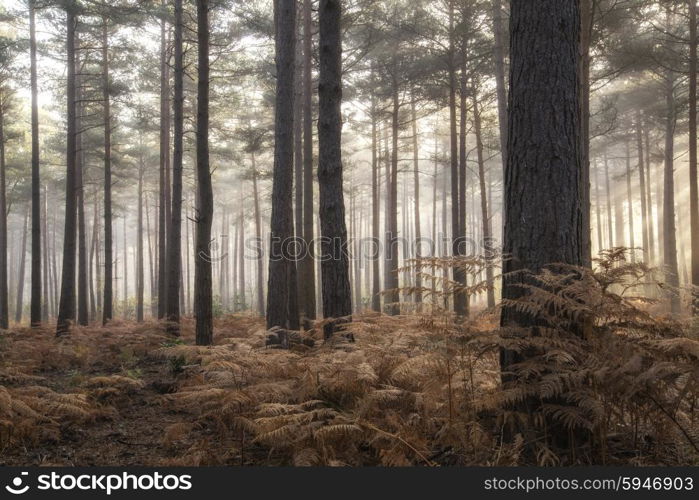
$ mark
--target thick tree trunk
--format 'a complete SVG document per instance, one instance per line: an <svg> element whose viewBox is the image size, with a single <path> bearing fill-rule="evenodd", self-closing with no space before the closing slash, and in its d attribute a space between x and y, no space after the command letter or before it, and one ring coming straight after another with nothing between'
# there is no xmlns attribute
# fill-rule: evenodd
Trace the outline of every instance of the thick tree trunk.
<svg viewBox="0 0 699 500"><path fill-rule="evenodd" d="M292 269L293 261L284 251L284 245L294 234L292 196L294 155L293 146L295 47L296 36L295 32L296 0L275 0L276 52L276 64L277 74L276 83L275 132L271 226L271 235L266 320L268 328L281 328L279 339L283 347L287 347L287 336L285 330L291 327L293 312L289 310L289 295L296 292L295 285L292 281Z"/></svg>
<svg viewBox="0 0 699 500"><path fill-rule="evenodd" d="M597 0L577 0L580 20L579 45L580 56L579 61L579 102L580 106L582 171L581 197L583 221L583 247L584 263L586 267L591 267L591 228L590 219L591 215L590 196L590 73L592 59L590 49L595 20L595 15Z"/></svg>
<svg viewBox="0 0 699 500"><path fill-rule="evenodd" d="M302 291L304 308L300 311L304 318L306 328L310 327L310 321L316 318L316 304L315 275L312 244L314 237L313 170L313 134L312 125L313 121L312 110L312 60L312 0L303 0L303 114L303 236L305 249L304 258L300 261L299 272L299 281L303 284Z"/></svg>
<svg viewBox="0 0 699 500"><path fill-rule="evenodd" d="M113 272L114 268L112 222L112 207L111 196L112 192L111 167L111 113L109 89L109 52L107 28L107 21L104 17L102 31L102 79L104 126L104 270L103 309L102 322L105 326L113 317Z"/></svg>
<svg viewBox="0 0 699 500"><path fill-rule="evenodd" d="M581 146L581 112L578 82L580 17L578 0L541 0L536 2L512 2L510 22L511 52L508 146L508 159L504 182L505 198L504 253L512 257L504 261L503 299L515 300L527 293L521 286L525 276L514 272L525 269L538 273L546 265L554 263L585 265L584 209L586 205L581 198L585 192ZM501 325L532 326L536 320L512 307L503 307ZM501 353L501 367L505 373L522 356L504 349Z"/></svg>
<svg viewBox="0 0 699 500"><path fill-rule="evenodd" d="M168 332L179 337L180 303L181 262L181 232L182 198L183 148L183 105L184 101L183 88L184 67L183 62L183 9L182 0L175 0L174 73L174 92L173 113L174 123L172 181L172 198L171 219L168 227L166 264L167 268L167 288L166 315L168 322Z"/></svg>
<svg viewBox="0 0 699 500"><path fill-rule="evenodd" d="M66 192L63 257L61 284L61 291L56 332L57 336L68 334L70 329L70 325L75 316L76 255L77 234L76 229L77 212L76 185L76 112L75 99L76 95L75 76L75 39L76 21L75 10L77 6L72 1L66 5L66 18L67 36L66 40L67 54L67 92L66 97L67 103L66 184Z"/></svg>
<svg viewBox="0 0 699 500"><path fill-rule="evenodd" d="M41 224L40 219L41 215L40 198L41 182L40 178L39 135L37 87L37 48L35 30L35 4L33 0L29 3L30 29L30 76L31 98L31 142L32 146L31 159L32 185L31 189L32 197L32 232L31 289L30 322L31 326L38 326L41 322Z"/></svg>
<svg viewBox="0 0 699 500"><path fill-rule="evenodd" d="M198 196L197 200L196 235L194 300L196 323L196 345L211 345L213 341L212 278L210 251L211 231L213 216L213 192L209 162L209 27L208 15L209 5L208 0L197 0L198 69L197 106L196 162Z"/></svg>
<svg viewBox="0 0 699 500"><path fill-rule="evenodd" d="M345 210L343 192L343 170L341 154L342 117L341 113L342 91L342 51L341 28L342 5L340 0L320 0L319 12L320 34L319 118L318 123L319 149L319 164L318 177L320 190L319 194L320 206L322 291L323 313L325 318L349 320L352 309L350 284L348 272L347 243L347 231L345 223ZM338 328L339 321L328 322L324 328L324 335L327 340ZM333 256L333 258L322 258L322 256Z"/></svg>

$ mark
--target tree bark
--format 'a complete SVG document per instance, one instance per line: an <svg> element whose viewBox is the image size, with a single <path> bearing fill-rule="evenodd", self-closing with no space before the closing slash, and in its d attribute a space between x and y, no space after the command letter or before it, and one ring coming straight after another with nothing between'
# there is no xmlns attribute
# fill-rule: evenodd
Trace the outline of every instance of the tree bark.
<svg viewBox="0 0 699 500"><path fill-rule="evenodd" d="M691 255L691 284L695 287L699 286L699 191L697 175L697 9L695 0L688 0L690 23L689 93L689 147L690 219ZM692 314L699 315L699 304L696 290L692 291Z"/></svg>
<svg viewBox="0 0 699 500"><path fill-rule="evenodd" d="M342 91L342 51L341 28L342 5L340 0L320 0L319 12L320 32L319 118L318 123L319 151L319 168L318 172L320 209L321 245L321 267L323 314L326 319L349 321L352 309L350 284L348 272L347 237L343 191L343 174L341 150L342 117L341 113ZM331 321L324 326L324 336L327 340L337 331L341 321Z"/></svg>
<svg viewBox="0 0 699 500"><path fill-rule="evenodd" d="M508 128L507 119L507 93L505 81L505 67L504 42L505 34L503 29L501 0L492 0L494 45L493 50L494 66L498 111L498 119L502 162L504 168L507 157L507 132Z"/></svg>
<svg viewBox="0 0 699 500"><path fill-rule="evenodd" d="M194 300L196 321L196 345L211 345L213 341L212 275L210 249L213 214L213 192L209 162L209 41L208 0L197 0L198 69L197 104L196 162L198 198L197 198L195 272Z"/></svg>
<svg viewBox="0 0 699 500"><path fill-rule="evenodd" d="M102 36L102 77L104 132L104 250L104 284L102 306L102 322L104 326L113 319L113 272L114 268L112 222L112 204L111 197L112 193L111 166L111 114L109 84L109 52L107 26L107 20L103 17Z"/></svg>
<svg viewBox="0 0 699 500"><path fill-rule="evenodd" d="M271 235L266 318L267 328L280 328L279 339L283 347L288 347L286 329L291 327L291 316L289 294L296 293L295 285L292 281L292 268L293 260L286 254L284 246L294 234L292 196L294 156L293 147L295 48L296 36L295 32L296 0L275 0L275 19L276 35L275 39L276 59L276 80L275 134L271 227Z"/></svg>
<svg viewBox="0 0 699 500"><path fill-rule="evenodd" d="M633 213L633 196L631 182L631 163L629 143L627 139L626 144L626 174L627 196L628 223L629 235L629 245L631 262L635 263L636 259L635 254L636 249L635 244L634 211Z"/></svg>
<svg viewBox="0 0 699 500"><path fill-rule="evenodd" d="M40 176L39 135L37 85L37 48L35 30L35 1L31 0L29 5L30 27L30 76L31 98L31 169L32 185L31 189L32 195L32 233L31 288L30 323L33 327L41 324L41 225L40 219L41 215L40 199L41 183Z"/></svg>
<svg viewBox="0 0 699 500"><path fill-rule="evenodd" d="M80 46L79 33L76 32L75 41L76 47L76 114L76 194L78 225L78 255L77 294L77 323L82 326L87 326L89 322L88 297L87 238L86 230L84 194L84 160L85 156L82 141L82 116L84 111L80 55Z"/></svg>
<svg viewBox="0 0 699 500"><path fill-rule="evenodd" d="M641 115L640 110L636 112L636 132L639 174L640 196L641 204L643 253L642 254L644 263L649 264L649 248L650 246L648 228L648 206L646 198L645 166L644 162L642 133Z"/></svg>
<svg viewBox="0 0 699 500"><path fill-rule="evenodd" d="M414 227L415 257L418 261L415 270L415 292L414 296L416 304L416 311L421 312L422 292L422 268L419 260L422 256L420 247L421 243L420 202L420 185L419 158L418 139L417 116L415 105L415 100L416 96L413 94L411 102L412 134L413 164L414 203L413 207L414 211Z"/></svg>
<svg viewBox="0 0 699 500"><path fill-rule="evenodd" d="M0 329L7 329L9 326L9 310L7 262L8 251L7 246L8 242L7 223L6 175L5 148L4 122L5 106L6 98L4 92L0 88Z"/></svg>
<svg viewBox="0 0 699 500"><path fill-rule="evenodd" d="M255 228L255 234L258 245L262 245L261 228L261 218L259 202L258 179L258 175L256 167L255 154L251 153L253 193ZM257 305L258 311L261 316L265 316L264 287L264 266L262 249L259 248L257 258L257 280L256 284L257 300Z"/></svg>
<svg viewBox="0 0 699 500"><path fill-rule="evenodd" d="M376 97L372 93L371 102L371 117L372 151L371 155L372 169L372 237L373 241L372 250L372 311L381 312L381 293L380 256L378 252L380 237L380 183L379 148L377 132L377 108ZM374 69L372 66L372 82L375 86L375 78Z"/></svg>
<svg viewBox="0 0 699 500"><path fill-rule="evenodd" d="M157 314L158 319L163 319L166 314L168 272L167 263L167 229L169 225L170 213L170 187L169 176L170 152L170 70L168 52L168 34L166 17L164 13L161 22L160 70L161 74L160 91L160 110L159 193L158 216L158 233ZM166 0L161 0L161 8L165 9Z"/></svg>
<svg viewBox="0 0 699 500"><path fill-rule="evenodd" d="M674 133L676 122L676 107L674 93L675 78L670 69L665 77L666 91L666 121L663 196L663 261L665 269L665 279L670 288L668 292L671 312L675 314L680 313L679 284L679 274L677 258L674 186Z"/></svg>
<svg viewBox="0 0 699 500"><path fill-rule="evenodd" d="M315 275L312 248L314 237L313 170L313 163L312 97L313 93L312 84L312 11L311 0L303 0L303 93L303 194L303 236L305 252L299 267L299 279L303 286L303 302L304 306L300 314L305 318L304 323L306 328L310 327L310 321L316 318Z"/></svg>
<svg viewBox="0 0 699 500"><path fill-rule="evenodd" d="M477 91L475 86L472 93L472 100L474 120L474 130L476 138L476 143L479 181L481 206L481 216L483 243L483 247L485 255L485 264L487 291L487 307L492 309L495 305L495 289L493 263L494 254L494 247L492 235L490 215L488 204L488 194L486 188L484 150L482 138L482 131L480 111L478 105Z"/></svg>
<svg viewBox="0 0 699 500"><path fill-rule="evenodd" d="M526 293L521 285L525 279L521 273L511 274L524 269L537 273L545 266L554 263L585 265L584 204L581 198L584 193L583 158L581 152L581 111L579 89L579 52L580 16L578 0L542 0L535 2L512 2L510 22L511 52L508 144L508 158L504 181L505 196L504 215L504 252L511 257L504 261L503 299L516 300ZM533 318L510 307L503 307L501 325L533 326ZM514 352L503 349L500 361L504 373L522 357Z"/></svg>
<svg viewBox="0 0 699 500"><path fill-rule="evenodd" d="M26 248L29 210L26 210L25 213L23 225L22 238L19 267L17 285L17 292L15 314L15 322L20 325L23 313L23 302L24 282L26 255Z"/></svg>
<svg viewBox="0 0 699 500"><path fill-rule="evenodd" d="M168 332L176 336L180 336L180 293L181 271L181 232L182 198L183 148L183 105L184 101L183 88L184 67L183 62L183 9L182 0L175 0L174 71L174 88L173 115L174 123L172 181L172 200L171 217L167 239L167 290L166 315L168 322Z"/></svg>
<svg viewBox="0 0 699 500"><path fill-rule="evenodd" d="M70 325L75 316L76 255L77 234L76 229L77 212L76 187L76 117L75 100L76 96L75 75L75 56L76 4L72 1L66 5L66 19L67 35L66 39L67 57L67 87L66 91L67 109L66 176L66 192L63 257L60 298L56 332L57 336L68 334L70 330Z"/></svg>

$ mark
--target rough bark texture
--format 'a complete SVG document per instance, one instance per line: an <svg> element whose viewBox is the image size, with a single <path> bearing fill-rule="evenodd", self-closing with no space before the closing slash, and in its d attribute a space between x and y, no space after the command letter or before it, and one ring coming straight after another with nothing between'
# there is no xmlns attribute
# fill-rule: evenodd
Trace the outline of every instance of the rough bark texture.
<svg viewBox="0 0 699 500"><path fill-rule="evenodd" d="M104 275L103 308L102 322L105 326L113 317L113 271L114 267L112 227L111 176L111 116L109 87L108 37L106 19L103 19L102 38L102 78L104 126L104 261L105 271Z"/></svg>
<svg viewBox="0 0 699 500"><path fill-rule="evenodd" d="M32 185L31 189L32 197L32 235L31 246L32 250L31 271L31 289L30 322L31 326L38 326L41 322L41 222L40 193L41 189L39 155L39 131L37 93L37 49L35 31L35 11L34 0L29 4L30 28L30 76L31 98L31 142L32 146L31 159Z"/></svg>
<svg viewBox="0 0 699 500"><path fill-rule="evenodd" d="M578 1L573 0L512 1L510 18L511 56L509 109L508 158L504 181L505 197L504 214L504 253L510 257L504 263L503 299L520 298L524 292L518 285L524 280L521 274L509 274L524 268L537 273L547 264L556 263L583 265L585 248L582 194L583 175L580 134L581 124L578 85L579 60L578 41L580 26ZM504 307L500 321L505 325L531 326L533 318L517 313L512 307ZM504 371L520 357L513 352L504 350L501 354L501 366Z"/></svg>
<svg viewBox="0 0 699 500"><path fill-rule="evenodd" d="M347 241L347 234L343 193L343 177L341 147L342 118L341 113L342 87L341 0L320 0L319 12L320 36L319 118L318 123L319 149L319 167L318 171L320 208L321 246L321 270L323 313L326 318L331 318L348 320L351 313L351 294L348 270ZM324 329L325 339L329 338L337 329L339 321L328 323Z"/></svg>
<svg viewBox="0 0 699 500"><path fill-rule="evenodd" d="M196 321L196 345L209 345L213 343L212 280L212 270L210 254L211 231L213 216L213 191L209 163L209 45L208 0L197 0L198 70L197 105L196 165L198 197L197 202L195 267L194 302Z"/></svg>
<svg viewBox="0 0 699 500"><path fill-rule="evenodd" d="M378 246L380 238L380 194L379 185L380 181L379 164L379 148L377 132L377 108L376 97L372 94L371 113L372 124L371 128L372 138L372 154L371 158L372 166L372 236L374 245ZM378 251L372 258L372 311L381 312L381 296L380 257ZM372 82L375 83L374 76L374 71L372 67Z"/></svg>
<svg viewBox="0 0 699 500"><path fill-rule="evenodd" d="M75 98L75 31L76 27L75 4L71 2L66 7L66 18L67 36L66 40L67 58L67 87L66 91L67 111L66 173L66 191L64 237L63 259L61 283L61 290L57 323L57 335L63 335L69 333L70 325L75 316L76 253L77 236L76 225L77 218L76 183L76 131Z"/></svg>
<svg viewBox="0 0 699 500"><path fill-rule="evenodd" d="M166 315L169 333L179 336L181 264L182 180L183 158L183 105L184 101L183 86L184 69L183 62L183 9L182 0L175 0L174 71L174 89L173 112L174 129L173 136L172 197L171 219L167 239L167 286Z"/></svg>
<svg viewBox="0 0 699 500"><path fill-rule="evenodd" d="M284 245L294 235L292 204L293 168L294 163L293 146L295 47L295 32L296 0L275 0L276 47L276 77L275 136L271 222L271 237L266 318L268 328L288 329L290 325L289 294L297 291L292 287L291 270L292 260L284 252ZM280 339L282 346L286 347L286 335L282 332Z"/></svg>

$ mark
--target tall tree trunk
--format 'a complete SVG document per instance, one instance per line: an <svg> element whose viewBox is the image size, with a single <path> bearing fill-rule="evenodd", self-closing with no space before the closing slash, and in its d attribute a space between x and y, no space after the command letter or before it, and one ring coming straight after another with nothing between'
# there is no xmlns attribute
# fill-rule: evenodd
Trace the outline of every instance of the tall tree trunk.
<svg viewBox="0 0 699 500"><path fill-rule="evenodd" d="M41 312L41 316L42 322L47 323L49 320L49 316L53 316L54 312L50 297L50 274L48 252L49 245L48 238L48 192L46 186L44 186L42 224L41 228L42 250L42 287L43 295L42 299L43 305Z"/></svg>
<svg viewBox="0 0 699 500"><path fill-rule="evenodd" d="M281 329L279 338L283 348L288 346L285 329L290 328L294 312L289 310L289 295L296 293L295 283L292 283L292 261L289 255L285 255L284 245L294 234L292 196L294 153L293 146L295 47L296 36L295 32L296 0L275 0L276 56L277 77L276 83L275 130L271 230L271 238L267 298L266 322L269 329L277 327Z"/></svg>
<svg viewBox="0 0 699 500"><path fill-rule="evenodd" d="M578 0L543 0L536 2L512 2L510 18L511 52L508 145L508 158L504 181L504 254L511 256L503 264L503 299L516 301L527 292L521 285L526 279L519 271L525 269L535 272L552 263L582 265L586 264L583 210L587 207L581 197L586 193L581 143L581 112L579 88L579 46L580 14ZM506 306L502 311L501 322L503 326L515 325L526 328L541 320ZM523 355L503 349L500 360L503 373L507 372L512 364L521 360Z"/></svg>
<svg viewBox="0 0 699 500"><path fill-rule="evenodd" d="M78 236L77 313L77 321L79 325L87 326L89 322L88 297L87 239L85 215L84 190L84 160L85 156L82 141L82 116L84 112L80 54L80 46L79 33L76 32L75 40L76 44L76 120L76 189Z"/></svg>
<svg viewBox="0 0 699 500"><path fill-rule="evenodd" d="M61 283L61 291L57 324L57 336L68 334L70 329L70 324L75 316L76 255L77 234L76 229L77 210L76 189L76 114L75 55L76 5L72 0L66 6L66 19L67 35L66 39L67 57L67 86L66 95L67 105L66 190L63 260Z"/></svg>
<svg viewBox="0 0 699 500"><path fill-rule="evenodd" d="M261 228L261 217L259 203L259 197L257 173L254 151L251 155L253 191L254 207L255 233L257 245L262 245ZM257 258L257 280L256 284L257 300L257 305L258 311L261 316L265 316L264 287L264 272L263 249L259 247Z"/></svg>
<svg viewBox="0 0 699 500"><path fill-rule="evenodd" d="M472 100L474 120L474 130L476 137L476 142L481 208L481 218L483 238L483 247L485 252L487 295L487 305L489 309L495 307L495 289L493 265L494 251L494 247L492 235L490 215L488 204L488 194L486 190L485 165L480 111L478 105L477 91L475 85L472 94Z"/></svg>
<svg viewBox="0 0 699 500"><path fill-rule="evenodd" d="M328 318L348 320L352 310L350 284L348 272L347 245L347 231L345 223L345 210L343 192L343 174L341 152L342 117L341 113L342 91L342 51L341 28L342 5L340 0L320 0L319 12L320 28L320 38L319 47L320 57L318 133L319 139L319 168L318 172L320 209L321 245L321 256L332 255L332 259L321 259L322 297L324 318ZM325 339L329 339L338 328L339 321L326 323L324 330Z"/></svg>
<svg viewBox="0 0 699 500"><path fill-rule="evenodd" d="M149 299L152 318L157 318L157 305L154 299L157 293L156 276L155 263L152 237L150 219L150 210L148 202L148 198L146 195L145 202L146 234L147 234L149 266L149 281L150 285L149 290Z"/></svg>
<svg viewBox="0 0 699 500"><path fill-rule="evenodd" d="M111 166L111 112L109 86L109 52L107 26L107 20L103 17L102 36L102 81L104 128L104 270L103 306L102 322L105 326L113 317L113 272L114 268L112 222L112 204L111 197L112 193Z"/></svg>
<svg viewBox="0 0 699 500"><path fill-rule="evenodd" d="M6 100L5 94L0 88L0 329L7 329L9 325L8 272L7 260L8 252L7 246L8 242L7 223L6 175L5 150L4 119L5 104Z"/></svg>
<svg viewBox="0 0 699 500"><path fill-rule="evenodd" d="M644 138L645 152L646 178L646 196L647 200L648 222L649 252L650 263L653 264L656 262L655 257L655 235L653 209L653 204L651 190L651 173L650 150L650 144L648 131L647 127L644 127L643 134Z"/></svg>
<svg viewBox="0 0 699 500"><path fill-rule="evenodd" d="M91 241L88 262L88 268L90 272L89 284L90 304L90 321L96 321L98 306L97 308L94 283L96 274L94 265L95 261L95 255L98 251L97 244L99 232L98 231L99 212L96 192L93 196L93 215ZM43 231L46 231L45 226ZM98 290L97 288L99 296L99 287Z"/></svg>
<svg viewBox="0 0 699 500"><path fill-rule="evenodd" d="M239 219L240 220L237 243L238 251L238 265L239 267L237 275L241 297L241 303L243 311L247 309L246 297L245 258L245 250L244 246L245 234L245 219L243 210L244 204L241 199ZM297 324L295 328L299 328Z"/></svg>
<svg viewBox="0 0 699 500"><path fill-rule="evenodd" d="M194 297L196 324L196 345L212 345L213 339L212 274L210 252L211 232L213 217L213 192L209 162L209 27L208 15L209 5L208 0L197 0L198 69L197 106L196 162L198 195L197 202L195 265L195 284Z"/></svg>
<svg viewBox="0 0 699 500"><path fill-rule="evenodd" d="M400 314L399 280L398 271L399 266L398 247L398 202L397 198L398 172L398 145L399 123L399 108L400 104L397 77L397 56L394 56L391 88L392 100L391 123L391 143L390 166L387 174L387 227L388 245L387 249L386 290L387 314Z"/></svg>
<svg viewBox="0 0 699 500"><path fill-rule="evenodd" d="M26 248L29 209L26 209L25 213L23 225L21 249L17 285L17 292L15 314L15 321L18 325L21 323L23 311L23 296L25 276Z"/></svg>
<svg viewBox="0 0 699 500"><path fill-rule="evenodd" d="M143 181L145 165L143 159L143 146L141 143L141 150L139 159L138 180L138 196L137 219L136 266L136 321L141 323L144 319L144 256L143 239L144 235L143 226Z"/></svg>
<svg viewBox="0 0 699 500"><path fill-rule="evenodd" d="M450 161L451 181L452 249L452 257L457 258L460 252L460 239L462 233L460 224L461 216L459 189L459 164L456 107L456 68L455 53L454 0L449 0L449 55L448 67L449 77L449 103L450 125ZM454 305L454 312L459 316L465 316L467 312L465 294L455 292L453 297ZM453 281L457 284L461 284L464 280L464 274L458 266L453 266Z"/></svg>
<svg viewBox="0 0 699 500"><path fill-rule="evenodd" d="M313 163L312 97L313 93L312 84L312 11L311 0L303 0L303 113L303 231L303 235L305 251L299 267L299 279L303 286L303 308L301 313L305 320L305 328L310 327L310 320L316 319L315 276L312 248L314 237L313 170Z"/></svg>
<svg viewBox="0 0 699 500"><path fill-rule="evenodd" d="M128 319L129 308L128 301L128 285L129 281L128 276L128 247L126 215L124 215L122 220L123 222L123 287L124 296L123 299L123 315L125 319Z"/></svg>
<svg viewBox="0 0 699 500"><path fill-rule="evenodd" d="M612 215L612 206L614 203L613 193L611 192L610 185L609 163L605 150L604 156L605 182L606 203L607 213L608 244L608 248L612 248L619 245L614 241Z"/></svg>
<svg viewBox="0 0 699 500"><path fill-rule="evenodd" d="M418 139L417 116L415 105L415 95L413 95L411 103L413 164L414 198L414 235L416 258L419 261L415 267L415 302L417 303L416 310L421 312L422 292L422 269L420 260L421 256L421 235L420 212L420 185L419 158Z"/></svg>
<svg viewBox="0 0 699 500"><path fill-rule="evenodd" d="M31 98L31 173L32 179L31 183L32 203L32 232L31 289L30 322L31 326L38 326L41 322L41 224L40 219L41 215L40 198L41 182L40 178L39 135L37 85L37 48L35 30L35 0L31 0L29 5L30 27L30 76Z"/></svg>
<svg viewBox="0 0 699 500"><path fill-rule="evenodd" d="M371 155L372 169L372 237L373 241L371 258L372 266L372 311L381 312L381 296L380 255L378 251L380 238L380 181L379 148L377 132L377 110L376 97L372 93L371 102L371 115L372 151ZM372 83L375 84L375 78L374 69L372 66Z"/></svg>
<svg viewBox="0 0 699 500"><path fill-rule="evenodd" d="M502 15L503 17L501 0L493 0L492 5L494 44L493 49L494 67L496 86L498 113L498 119L502 162L504 168L507 156L507 132L508 128L507 119L507 97L505 79L505 69L504 42L505 34L503 28Z"/></svg>
<svg viewBox="0 0 699 500"><path fill-rule="evenodd" d="M182 198L183 144L183 105L184 101L183 86L184 67L183 62L183 9L182 0L175 0L174 73L174 92L173 113L174 123L172 181L172 200L171 217L167 239L167 255L166 259L167 271L167 290L166 315L168 322L168 332L179 337L180 303L181 262L181 232Z"/></svg>
<svg viewBox="0 0 699 500"><path fill-rule="evenodd" d="M649 264L649 246L650 248L648 229L648 206L646 198L645 164L644 165L643 146L642 134L641 115L639 110L636 114L636 132L638 159L639 178L640 190L642 225L643 257L643 262Z"/></svg>
<svg viewBox="0 0 699 500"><path fill-rule="evenodd" d="M689 152L690 212L691 260L691 284L695 287L699 286L699 191L697 175L697 9L695 0L688 0L690 19L690 47L689 70ZM692 294L692 313L695 315L699 314L699 305L696 290Z"/></svg>
<svg viewBox="0 0 699 500"><path fill-rule="evenodd" d="M169 225L170 213L170 188L169 175L170 153L170 69L168 53L168 46L169 32L167 28L167 17L164 13L161 22L160 70L161 74L160 89L160 109L159 192L158 217L158 244L157 315L158 319L163 319L166 314L168 272L167 263L167 229ZM161 0L161 6L164 10L166 4L166 0Z"/></svg>
<svg viewBox="0 0 699 500"><path fill-rule="evenodd" d="M636 251L635 242L634 214L633 207L633 196L631 182L631 163L629 143L627 139L626 144L626 174L627 196L628 223L629 235L629 243L631 262L634 263L636 259L635 256Z"/></svg>
<svg viewBox="0 0 699 500"><path fill-rule="evenodd" d="M590 71L592 60L590 48L595 21L595 16L597 0L577 0L580 21L579 44L580 55L579 60L579 80L581 132L582 177L581 192L583 224L583 242L584 266L591 267L591 228L590 219L591 215L590 196L590 92Z"/></svg>
<svg viewBox="0 0 699 500"><path fill-rule="evenodd" d="M599 167L596 160L594 166L595 184L594 182L595 192L595 207L596 221L597 243L597 254L604 249L602 218L602 205L599 187L600 180L599 179Z"/></svg>
<svg viewBox="0 0 699 500"><path fill-rule="evenodd" d="M665 142L664 180L663 199L663 253L665 272L665 279L670 288L669 292L671 313L676 314L680 312L679 285L679 274L677 258L674 189L674 133L676 122L676 108L674 92L675 78L670 69L666 76L666 119Z"/></svg>

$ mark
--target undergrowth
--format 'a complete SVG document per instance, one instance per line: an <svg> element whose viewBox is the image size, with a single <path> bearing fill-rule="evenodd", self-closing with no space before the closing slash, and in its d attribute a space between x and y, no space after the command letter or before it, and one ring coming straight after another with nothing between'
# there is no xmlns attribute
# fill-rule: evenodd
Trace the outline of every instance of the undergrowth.
<svg viewBox="0 0 699 500"><path fill-rule="evenodd" d="M261 320L247 315L226 316L216 322L215 347L194 347L191 319L184 322L182 340L173 340L158 323L116 323L105 328L77 328L69 338L55 339L50 330L17 329L6 333L0 352L0 448L4 454L19 447L58 446L72 427L89 430L122 419L136 395L146 397L163 421L152 433L152 447L164 452L145 461L150 465L318 465L381 466L634 464L699 465L697 412L699 371L699 344L688 322L659 313L661 299L646 298L663 292L649 268L627 262L623 248L602 253L593 270L561 266L525 280L526 297L503 305L547 321L535 330L499 326L499 311L473 311L468 319L457 319L443 311L444 296L460 285L441 278L427 279L430 270L460 263L437 261L427 263L421 292L427 307L395 316L365 313L346 326L356 341L344 336L322 344L322 324L299 335L316 339L315 347L301 341L288 350L265 347L267 333ZM463 265L469 278L463 291L483 292L478 265L472 261ZM502 348L526 355L501 378L499 356ZM575 437L562 447L553 429ZM157 367L157 376L144 374L146 365Z"/></svg>

